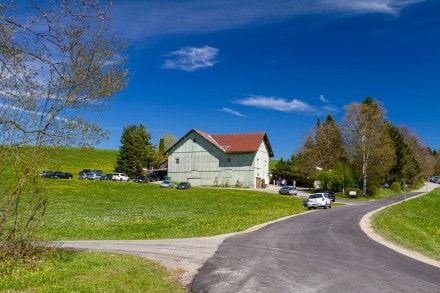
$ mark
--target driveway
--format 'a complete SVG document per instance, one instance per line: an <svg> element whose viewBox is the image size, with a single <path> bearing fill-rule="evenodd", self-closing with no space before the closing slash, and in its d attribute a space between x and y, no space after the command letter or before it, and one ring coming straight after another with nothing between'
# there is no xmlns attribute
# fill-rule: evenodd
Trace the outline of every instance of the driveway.
<svg viewBox="0 0 440 293"><path fill-rule="evenodd" d="M390 204L399 199L383 200L323 210L318 210L305 214L287 218L260 226L241 233L199 238L158 240L112 241L66 241L58 243L61 247L105 251L136 255L157 261L168 268L183 270L182 281L195 292L358 292L439 292L440 282L438 277L440 273L439 268L414 260L394 251L374 241L360 229L359 223L363 215L384 205ZM438 262L432 263L439 266Z"/></svg>

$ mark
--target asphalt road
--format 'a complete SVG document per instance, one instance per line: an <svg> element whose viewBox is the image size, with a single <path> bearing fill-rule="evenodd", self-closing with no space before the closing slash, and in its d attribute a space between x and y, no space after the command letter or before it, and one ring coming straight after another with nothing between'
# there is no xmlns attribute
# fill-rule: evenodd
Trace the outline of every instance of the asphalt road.
<svg viewBox="0 0 440 293"><path fill-rule="evenodd" d="M190 288L191 292L339 292L440 292L440 268L414 259L397 252L375 241L363 232L359 224L364 215L381 207L404 199L404 195L383 200L367 202L324 210L320 209L310 213L304 214L275 223L249 233L236 234L226 238L212 257L207 260L193 280ZM418 193L408 193L407 198Z"/></svg>

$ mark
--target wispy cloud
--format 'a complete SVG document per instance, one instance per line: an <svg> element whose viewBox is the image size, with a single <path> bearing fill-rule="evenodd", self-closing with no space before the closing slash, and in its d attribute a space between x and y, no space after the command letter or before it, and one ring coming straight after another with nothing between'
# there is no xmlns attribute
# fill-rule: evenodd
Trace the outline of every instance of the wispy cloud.
<svg viewBox="0 0 440 293"><path fill-rule="evenodd" d="M116 31L131 41L138 41L165 35L180 34L208 33L268 22L280 21L299 16L313 14L365 14L378 13L394 15L398 15L401 10L410 5L429 0L273 0L269 1L253 0L244 1L228 0L203 0L172 1L152 0L148 1L138 0L131 1L118 1L114 3L113 16L113 26Z"/></svg>
<svg viewBox="0 0 440 293"><path fill-rule="evenodd" d="M224 108L223 106L222 111L238 116L242 117L246 117L246 115L242 114L239 112L235 110L225 107Z"/></svg>
<svg viewBox="0 0 440 293"><path fill-rule="evenodd" d="M280 111L285 112L317 112L316 108L306 103L299 100L295 99L288 101L286 99L274 97L256 96L251 96L247 98L233 101L238 104L255 107Z"/></svg>
<svg viewBox="0 0 440 293"><path fill-rule="evenodd" d="M190 72L205 68L214 66L215 63L217 63L218 49L209 46L205 46L200 48L192 47L183 47L176 51L166 54L165 56L170 58L164 61L162 68L169 69L174 69L186 71Z"/></svg>
<svg viewBox="0 0 440 293"><path fill-rule="evenodd" d="M328 99L323 95L319 95L321 96L319 98L321 102L325 103L329 103Z"/></svg>

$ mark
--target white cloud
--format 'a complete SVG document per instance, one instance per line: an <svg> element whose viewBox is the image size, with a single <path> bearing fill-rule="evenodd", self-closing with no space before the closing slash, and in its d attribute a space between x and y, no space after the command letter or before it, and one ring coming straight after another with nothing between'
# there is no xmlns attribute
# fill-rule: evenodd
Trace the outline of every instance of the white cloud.
<svg viewBox="0 0 440 293"><path fill-rule="evenodd" d="M255 107L280 111L285 112L316 112L316 109L304 102L294 99L292 101L288 101L282 98L271 97L257 96L251 96L245 99L235 100L235 103L243 105Z"/></svg>
<svg viewBox="0 0 440 293"><path fill-rule="evenodd" d="M246 117L245 115L240 113L240 112L237 111L226 107L224 107L223 106L222 111L238 116L242 117Z"/></svg>
<svg viewBox="0 0 440 293"><path fill-rule="evenodd" d="M116 1L112 10L113 18L113 26L117 33L132 41L137 41L164 35L204 33L219 31L268 22L282 21L294 17L311 14L365 14L378 13L398 15L401 10L407 6L428 0L273 0L269 1L253 0L244 1L228 0L207 0L201 1L197 0L177 1L149 0L151 1L136 0L138 1Z"/></svg>
<svg viewBox="0 0 440 293"><path fill-rule="evenodd" d="M214 66L215 63L217 63L218 49L209 46L205 46L200 48L192 47L184 47L172 52L164 55L171 58L165 60L162 68L170 69L174 69L186 71L190 72L205 68Z"/></svg>
<svg viewBox="0 0 440 293"><path fill-rule="evenodd" d="M319 99L320 99L321 102L325 103L329 103L328 99L327 98L326 99L324 95L320 95Z"/></svg>

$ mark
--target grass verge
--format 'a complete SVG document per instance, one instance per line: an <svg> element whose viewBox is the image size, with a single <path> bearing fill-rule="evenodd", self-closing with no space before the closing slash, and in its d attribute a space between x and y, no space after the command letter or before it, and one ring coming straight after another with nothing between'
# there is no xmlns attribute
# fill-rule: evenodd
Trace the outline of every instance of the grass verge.
<svg viewBox="0 0 440 293"><path fill-rule="evenodd" d="M376 233L377 233L386 239L396 243L404 247L421 253L429 257L440 261L440 208L440 189L436 189L423 196L403 202L385 209L375 214L372 218L372 226Z"/></svg>
<svg viewBox="0 0 440 293"><path fill-rule="evenodd" d="M137 257L109 253L87 252L75 252L64 250L53 250L45 253L45 258L37 261L11 265L6 261L0 262L0 291L5 292L61 292L85 292L89 293L94 292L104 293L109 292L167 292L185 292L185 288L177 280L173 274L156 263Z"/></svg>

